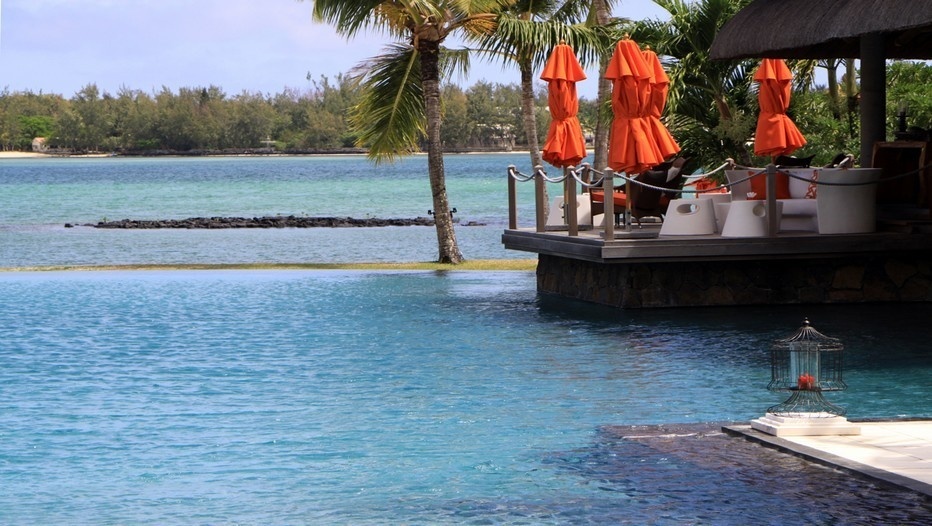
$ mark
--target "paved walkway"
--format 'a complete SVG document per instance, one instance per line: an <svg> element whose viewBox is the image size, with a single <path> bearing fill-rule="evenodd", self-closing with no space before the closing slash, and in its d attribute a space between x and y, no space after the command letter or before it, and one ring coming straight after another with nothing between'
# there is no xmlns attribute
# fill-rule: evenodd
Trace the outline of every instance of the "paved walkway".
<svg viewBox="0 0 932 526"><path fill-rule="evenodd" d="M751 440L766 444L830 466L859 473L932 496L932 420L917 421L853 422L861 426L861 434L852 436L792 436L776 437L753 429L749 426L728 426L723 429L731 434L740 434Z"/></svg>

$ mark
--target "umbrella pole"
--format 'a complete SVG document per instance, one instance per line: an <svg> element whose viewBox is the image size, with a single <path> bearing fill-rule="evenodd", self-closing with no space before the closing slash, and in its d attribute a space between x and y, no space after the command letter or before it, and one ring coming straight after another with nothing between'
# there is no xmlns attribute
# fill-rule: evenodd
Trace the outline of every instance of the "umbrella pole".
<svg viewBox="0 0 932 526"><path fill-rule="evenodd" d="M630 177L625 184L626 205L625 220L625 232L631 232L632 228L632 198L633 182Z"/></svg>
<svg viewBox="0 0 932 526"><path fill-rule="evenodd" d="M564 167L565 198L564 201L565 205L564 216L567 220L569 236L578 236L578 210L575 179L571 174L573 167Z"/></svg>
<svg viewBox="0 0 932 526"><path fill-rule="evenodd" d="M545 185L543 168L540 164L534 167L535 191L536 225L536 230L539 234L546 231L546 224L545 207L549 205L544 200Z"/></svg>
<svg viewBox="0 0 932 526"><path fill-rule="evenodd" d="M614 174L612 169L608 168L605 172L603 180L603 210L604 240L614 240L614 217L613 176Z"/></svg>
<svg viewBox="0 0 932 526"><path fill-rule="evenodd" d="M772 162L767 165L766 172L767 203L768 219L768 236L773 237L777 235L778 227L776 189L776 167Z"/></svg>

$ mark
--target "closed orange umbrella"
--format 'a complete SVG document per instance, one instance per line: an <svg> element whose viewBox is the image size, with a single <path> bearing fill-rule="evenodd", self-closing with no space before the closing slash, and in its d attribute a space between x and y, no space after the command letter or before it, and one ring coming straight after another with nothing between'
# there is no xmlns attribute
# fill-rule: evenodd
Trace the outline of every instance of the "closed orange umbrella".
<svg viewBox="0 0 932 526"><path fill-rule="evenodd" d="M584 80L586 76L571 47L562 42L553 49L540 78L548 82L548 103L552 118L543 149L542 156L545 161L557 167L576 166L587 154L584 138L577 115L579 106L576 87L576 82Z"/></svg>
<svg viewBox="0 0 932 526"><path fill-rule="evenodd" d="M618 42L612 57L606 69L605 78L612 80L613 89L611 100L614 117L610 132L608 164L613 170L630 174L638 174L662 162L663 156L652 137L645 117L650 99L650 85L651 71L635 41L626 38Z"/></svg>
<svg viewBox="0 0 932 526"><path fill-rule="evenodd" d="M664 124L660 121L666 102L669 89L669 78L664 70L656 53L648 48L644 50L642 54L651 73L650 83L650 96L646 118L650 132L660 152L661 156L665 159L680 151L680 147Z"/></svg>
<svg viewBox="0 0 932 526"><path fill-rule="evenodd" d="M760 83L758 95L760 110L755 137L755 154L775 156L788 155L806 144L806 140L786 113L790 103L792 74L783 59L763 59L753 79Z"/></svg>

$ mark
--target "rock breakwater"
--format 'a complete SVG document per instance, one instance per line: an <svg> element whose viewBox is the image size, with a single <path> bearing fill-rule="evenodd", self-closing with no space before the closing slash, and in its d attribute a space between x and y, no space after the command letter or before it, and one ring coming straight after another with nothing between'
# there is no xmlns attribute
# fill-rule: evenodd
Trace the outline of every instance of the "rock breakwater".
<svg viewBox="0 0 932 526"><path fill-rule="evenodd" d="M316 228L414 226L434 226L434 220L426 217L408 218L388 218L314 217L292 216L238 217L197 217L184 219L140 220L125 219L116 221L104 221L86 225L98 228L121 229L220 229L243 228ZM66 223L66 227L72 226Z"/></svg>

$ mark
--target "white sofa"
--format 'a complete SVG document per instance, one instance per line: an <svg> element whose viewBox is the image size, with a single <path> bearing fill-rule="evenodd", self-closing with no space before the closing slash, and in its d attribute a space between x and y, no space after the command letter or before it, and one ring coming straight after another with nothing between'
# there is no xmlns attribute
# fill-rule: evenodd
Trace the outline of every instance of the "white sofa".
<svg viewBox="0 0 932 526"><path fill-rule="evenodd" d="M881 174L879 169L794 168L781 170L797 177L788 177L788 192L791 199L778 199L782 204L782 214L779 225L780 231L809 231L824 234L858 233L873 232L875 228L875 205L876 184L857 186L837 186L813 184L813 179L826 183L840 182L853 183L876 182ZM741 170L726 170L726 176L731 184L766 169L764 168L752 168ZM752 186L749 180L731 186L733 200L747 199Z"/></svg>
<svg viewBox="0 0 932 526"><path fill-rule="evenodd" d="M870 233L876 231L876 197L877 183L880 179L882 168L862 168L858 169L820 169L819 181L825 183L837 183L860 184L856 186L835 186L824 184L818 186L818 230L820 234Z"/></svg>
<svg viewBox="0 0 932 526"><path fill-rule="evenodd" d="M802 169L782 170L807 179L807 181L801 181L792 177L788 177L788 188L791 199L777 199L782 203L782 210L779 226L780 231L805 231L818 232L818 211L816 199L806 197L814 172L819 169L806 168ZM730 184L765 170L765 168L751 168L742 170L726 170L726 176ZM747 200L751 191L751 183L749 180L733 185L731 189L733 200Z"/></svg>

